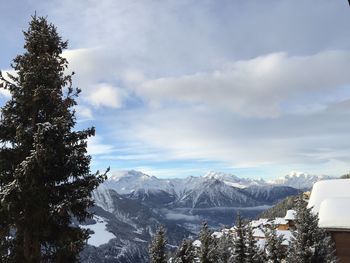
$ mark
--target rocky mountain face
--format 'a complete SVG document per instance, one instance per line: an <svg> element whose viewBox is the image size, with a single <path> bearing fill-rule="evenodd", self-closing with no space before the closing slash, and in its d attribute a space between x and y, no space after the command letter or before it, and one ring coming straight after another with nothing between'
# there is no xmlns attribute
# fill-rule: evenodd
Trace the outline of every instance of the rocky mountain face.
<svg viewBox="0 0 350 263"><path fill-rule="evenodd" d="M81 262L101 263L114 262L132 263L141 262L148 262L148 244L159 225L164 225L167 230L168 243L173 246L178 245L180 240L194 234L176 222L177 221L170 220L160 213L145 204L139 200L120 195L113 190L100 186L94 193L94 198L97 205L93 208L94 218L86 222L82 227L92 229L91 237L88 241L88 245L81 255Z"/></svg>
<svg viewBox="0 0 350 263"><path fill-rule="evenodd" d="M163 224L167 230L168 241L171 247L175 247L183 238L195 235L198 231L201 223L204 219L213 227L232 224L238 211L245 217L254 217L286 197L298 194L301 189L309 188L312 183L325 178L303 174L290 174L282 178L267 182L261 179L244 179L229 174L212 172L200 177L189 177L181 179L162 179L135 171L116 172L93 193L96 206L93 208L95 213L94 219L87 222L83 227L89 228L94 232L88 242L89 245L82 254L81 262L123 262L127 263L142 262L148 262L148 242L149 242L158 225Z"/></svg>

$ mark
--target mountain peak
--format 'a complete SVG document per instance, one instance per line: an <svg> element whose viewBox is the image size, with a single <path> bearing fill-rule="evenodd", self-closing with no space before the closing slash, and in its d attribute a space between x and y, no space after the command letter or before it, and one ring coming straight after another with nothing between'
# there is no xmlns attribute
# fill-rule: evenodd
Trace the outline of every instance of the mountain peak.
<svg viewBox="0 0 350 263"><path fill-rule="evenodd" d="M221 179L220 180L225 179L229 179L233 180L232 179L236 180L240 179L238 177L232 174L222 172L210 171L203 176L205 178Z"/></svg>
<svg viewBox="0 0 350 263"><path fill-rule="evenodd" d="M113 180L118 181L122 178L128 177L133 178L138 178L147 179L153 177L153 176L148 175L142 172L134 170L123 170L119 171L113 172L113 175L109 177L109 180Z"/></svg>

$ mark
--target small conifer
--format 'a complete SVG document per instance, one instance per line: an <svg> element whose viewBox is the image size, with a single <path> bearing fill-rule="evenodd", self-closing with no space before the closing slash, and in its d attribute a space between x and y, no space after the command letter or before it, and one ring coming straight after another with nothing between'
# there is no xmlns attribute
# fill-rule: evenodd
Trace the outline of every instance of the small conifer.
<svg viewBox="0 0 350 263"><path fill-rule="evenodd" d="M167 239L166 239L164 226L161 225L157 230L155 235L151 242L149 249L150 262L153 263L165 263L167 262L166 249Z"/></svg>

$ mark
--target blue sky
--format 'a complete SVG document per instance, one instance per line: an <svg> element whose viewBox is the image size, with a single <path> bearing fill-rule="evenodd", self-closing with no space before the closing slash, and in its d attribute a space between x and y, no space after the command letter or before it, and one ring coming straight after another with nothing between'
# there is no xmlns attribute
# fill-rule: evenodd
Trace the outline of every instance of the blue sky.
<svg viewBox="0 0 350 263"><path fill-rule="evenodd" d="M350 128L350 9L346 0L316 0L312 1L296 0L275 1L207 0L202 1L186 0L167 1L145 0L141 1L123 0L62 0L58 1L21 0L9 1L1 6L0 70L7 71L14 56L22 51L23 41L22 30L26 29L30 16L36 12L55 24L63 38L69 40L69 49L63 54L70 61L70 69L76 72L74 84L83 90L77 109L79 123L78 128L95 126L98 134L89 141L89 152L93 156L92 169L102 169L110 165L112 171L122 169L135 169L161 177L182 177L188 175L201 175L210 170L229 172L244 177L270 178L283 175L293 170L316 174L340 175L349 172L350 150L349 132ZM0 89L0 101L2 105L8 98L8 94Z"/></svg>

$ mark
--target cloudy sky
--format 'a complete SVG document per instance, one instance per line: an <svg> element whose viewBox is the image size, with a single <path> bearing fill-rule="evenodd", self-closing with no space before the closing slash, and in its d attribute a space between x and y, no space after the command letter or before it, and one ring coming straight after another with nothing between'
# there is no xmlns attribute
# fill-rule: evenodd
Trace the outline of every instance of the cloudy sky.
<svg viewBox="0 0 350 263"><path fill-rule="evenodd" d="M14 56L22 52L23 42L22 30L26 29L30 16L36 12L55 24L63 38L69 40L69 48L63 55L69 59L71 69L76 72L74 83L83 90L78 107L78 128L96 126L97 134L89 143L89 151L93 157L92 169L102 169L108 166L113 170L134 169L162 177L180 177L188 175L200 175L210 170L229 172L244 177L258 177L269 178L283 175L293 170L316 174L340 175L350 171L350 9L346 0L263 0L74 0L17 0L1 4L0 29L0 69L7 71ZM9 96L6 92L0 89L0 104L4 103Z"/></svg>

